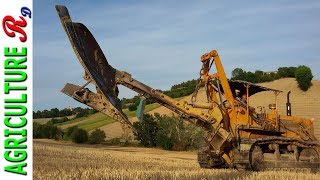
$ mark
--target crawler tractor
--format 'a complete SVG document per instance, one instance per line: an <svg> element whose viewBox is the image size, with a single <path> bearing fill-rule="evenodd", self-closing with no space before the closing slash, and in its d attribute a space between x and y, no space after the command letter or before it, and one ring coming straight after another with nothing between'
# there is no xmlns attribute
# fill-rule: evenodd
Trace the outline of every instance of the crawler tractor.
<svg viewBox="0 0 320 180"><path fill-rule="evenodd" d="M256 85L248 82L232 80L228 80L219 57L218 52L214 50L201 56L200 61L202 65L197 87L190 102L176 100L151 87L150 87L135 79L129 73L113 68L108 62L94 37L84 24L72 22L66 7L57 5L56 8L62 24L76 55L84 69L84 79L88 82L81 86L67 83L62 92L78 101L91 107L131 127L131 123L123 112L118 97L118 85L122 85L138 93L141 97L150 98L178 114L180 118L206 130L205 145L198 153L198 161L201 168L230 168L259 171L263 170L286 169L304 169L319 170L319 143L313 132L313 123L311 119L300 118L291 116L291 111L286 115L279 115L277 108L277 98L281 91ZM275 102L269 105L270 113L259 111L250 106L250 96L263 91L274 91ZM200 102L197 98L198 87L204 87L207 95L206 102ZM85 87L91 82L96 88L94 92ZM242 95L246 100L240 99Z"/></svg>

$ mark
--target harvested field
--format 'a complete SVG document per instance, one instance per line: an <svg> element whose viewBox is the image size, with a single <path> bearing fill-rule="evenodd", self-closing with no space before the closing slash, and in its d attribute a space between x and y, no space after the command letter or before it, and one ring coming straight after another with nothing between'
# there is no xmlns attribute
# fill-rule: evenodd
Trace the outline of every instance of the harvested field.
<svg viewBox="0 0 320 180"><path fill-rule="evenodd" d="M196 160L196 152L182 152L168 151L150 148L130 147L122 147L99 145L77 145L69 142L65 142L50 140L34 140L34 167L33 171L34 179L88 179L92 180L99 179L267 179L274 180L272 179L283 180L288 179L293 180L297 179L312 180L320 179L320 173L298 173L294 172L278 171L254 172L223 169L201 169Z"/></svg>

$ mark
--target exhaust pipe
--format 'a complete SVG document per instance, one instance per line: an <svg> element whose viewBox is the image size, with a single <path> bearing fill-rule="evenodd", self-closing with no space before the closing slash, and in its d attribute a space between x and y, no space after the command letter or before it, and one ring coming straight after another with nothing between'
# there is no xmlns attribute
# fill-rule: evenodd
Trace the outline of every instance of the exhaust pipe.
<svg viewBox="0 0 320 180"><path fill-rule="evenodd" d="M290 90L287 94L287 103L286 104L287 116L291 116L291 109L290 96L291 91Z"/></svg>

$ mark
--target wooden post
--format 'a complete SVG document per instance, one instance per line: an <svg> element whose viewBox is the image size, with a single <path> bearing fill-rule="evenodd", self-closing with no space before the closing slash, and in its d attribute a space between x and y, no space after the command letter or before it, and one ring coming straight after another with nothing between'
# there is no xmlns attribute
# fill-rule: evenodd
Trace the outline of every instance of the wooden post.
<svg viewBox="0 0 320 180"><path fill-rule="evenodd" d="M278 115L278 96L279 92L275 91L274 94L275 92L275 102L276 106L275 113L276 127L277 130L280 130L280 127Z"/></svg>
<svg viewBox="0 0 320 180"><path fill-rule="evenodd" d="M252 125L253 124L251 118L250 120L249 109L249 84L246 84L246 94L247 98L246 96L247 102L246 101L247 107L246 106L247 111L247 116L249 124L250 125Z"/></svg>

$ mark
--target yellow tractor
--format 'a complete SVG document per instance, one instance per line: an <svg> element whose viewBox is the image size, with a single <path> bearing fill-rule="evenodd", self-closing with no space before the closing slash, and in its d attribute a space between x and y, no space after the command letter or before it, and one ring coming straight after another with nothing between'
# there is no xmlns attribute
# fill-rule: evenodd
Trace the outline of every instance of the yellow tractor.
<svg viewBox="0 0 320 180"><path fill-rule="evenodd" d="M118 95L119 91L117 85L122 85L138 93L145 98L150 98L178 114L180 118L201 128L207 132L205 139L205 145L198 153L198 161L201 168L230 168L250 170L299 169L308 169L315 170L319 169L319 143L313 132L313 122L309 119L295 117L278 114L277 105L277 96L281 91L260 86L247 82L242 81L228 80L225 73L218 54L215 50L201 56L200 60L202 64L198 84L190 102L176 100L134 79L129 73L115 69L108 62L97 42L89 30L83 24L72 22L66 7L57 5L56 8L62 24L74 51L85 71L83 78L88 82L82 86L67 83L61 91L76 100L89 106L131 127L132 125L128 118L122 111ZM262 110L258 112L250 105L250 96L261 91L273 91L275 95L275 102L269 105L271 113ZM197 93L200 86L205 88L207 96L207 102L201 102L197 100ZM90 82L97 88L95 93L86 87Z"/></svg>

